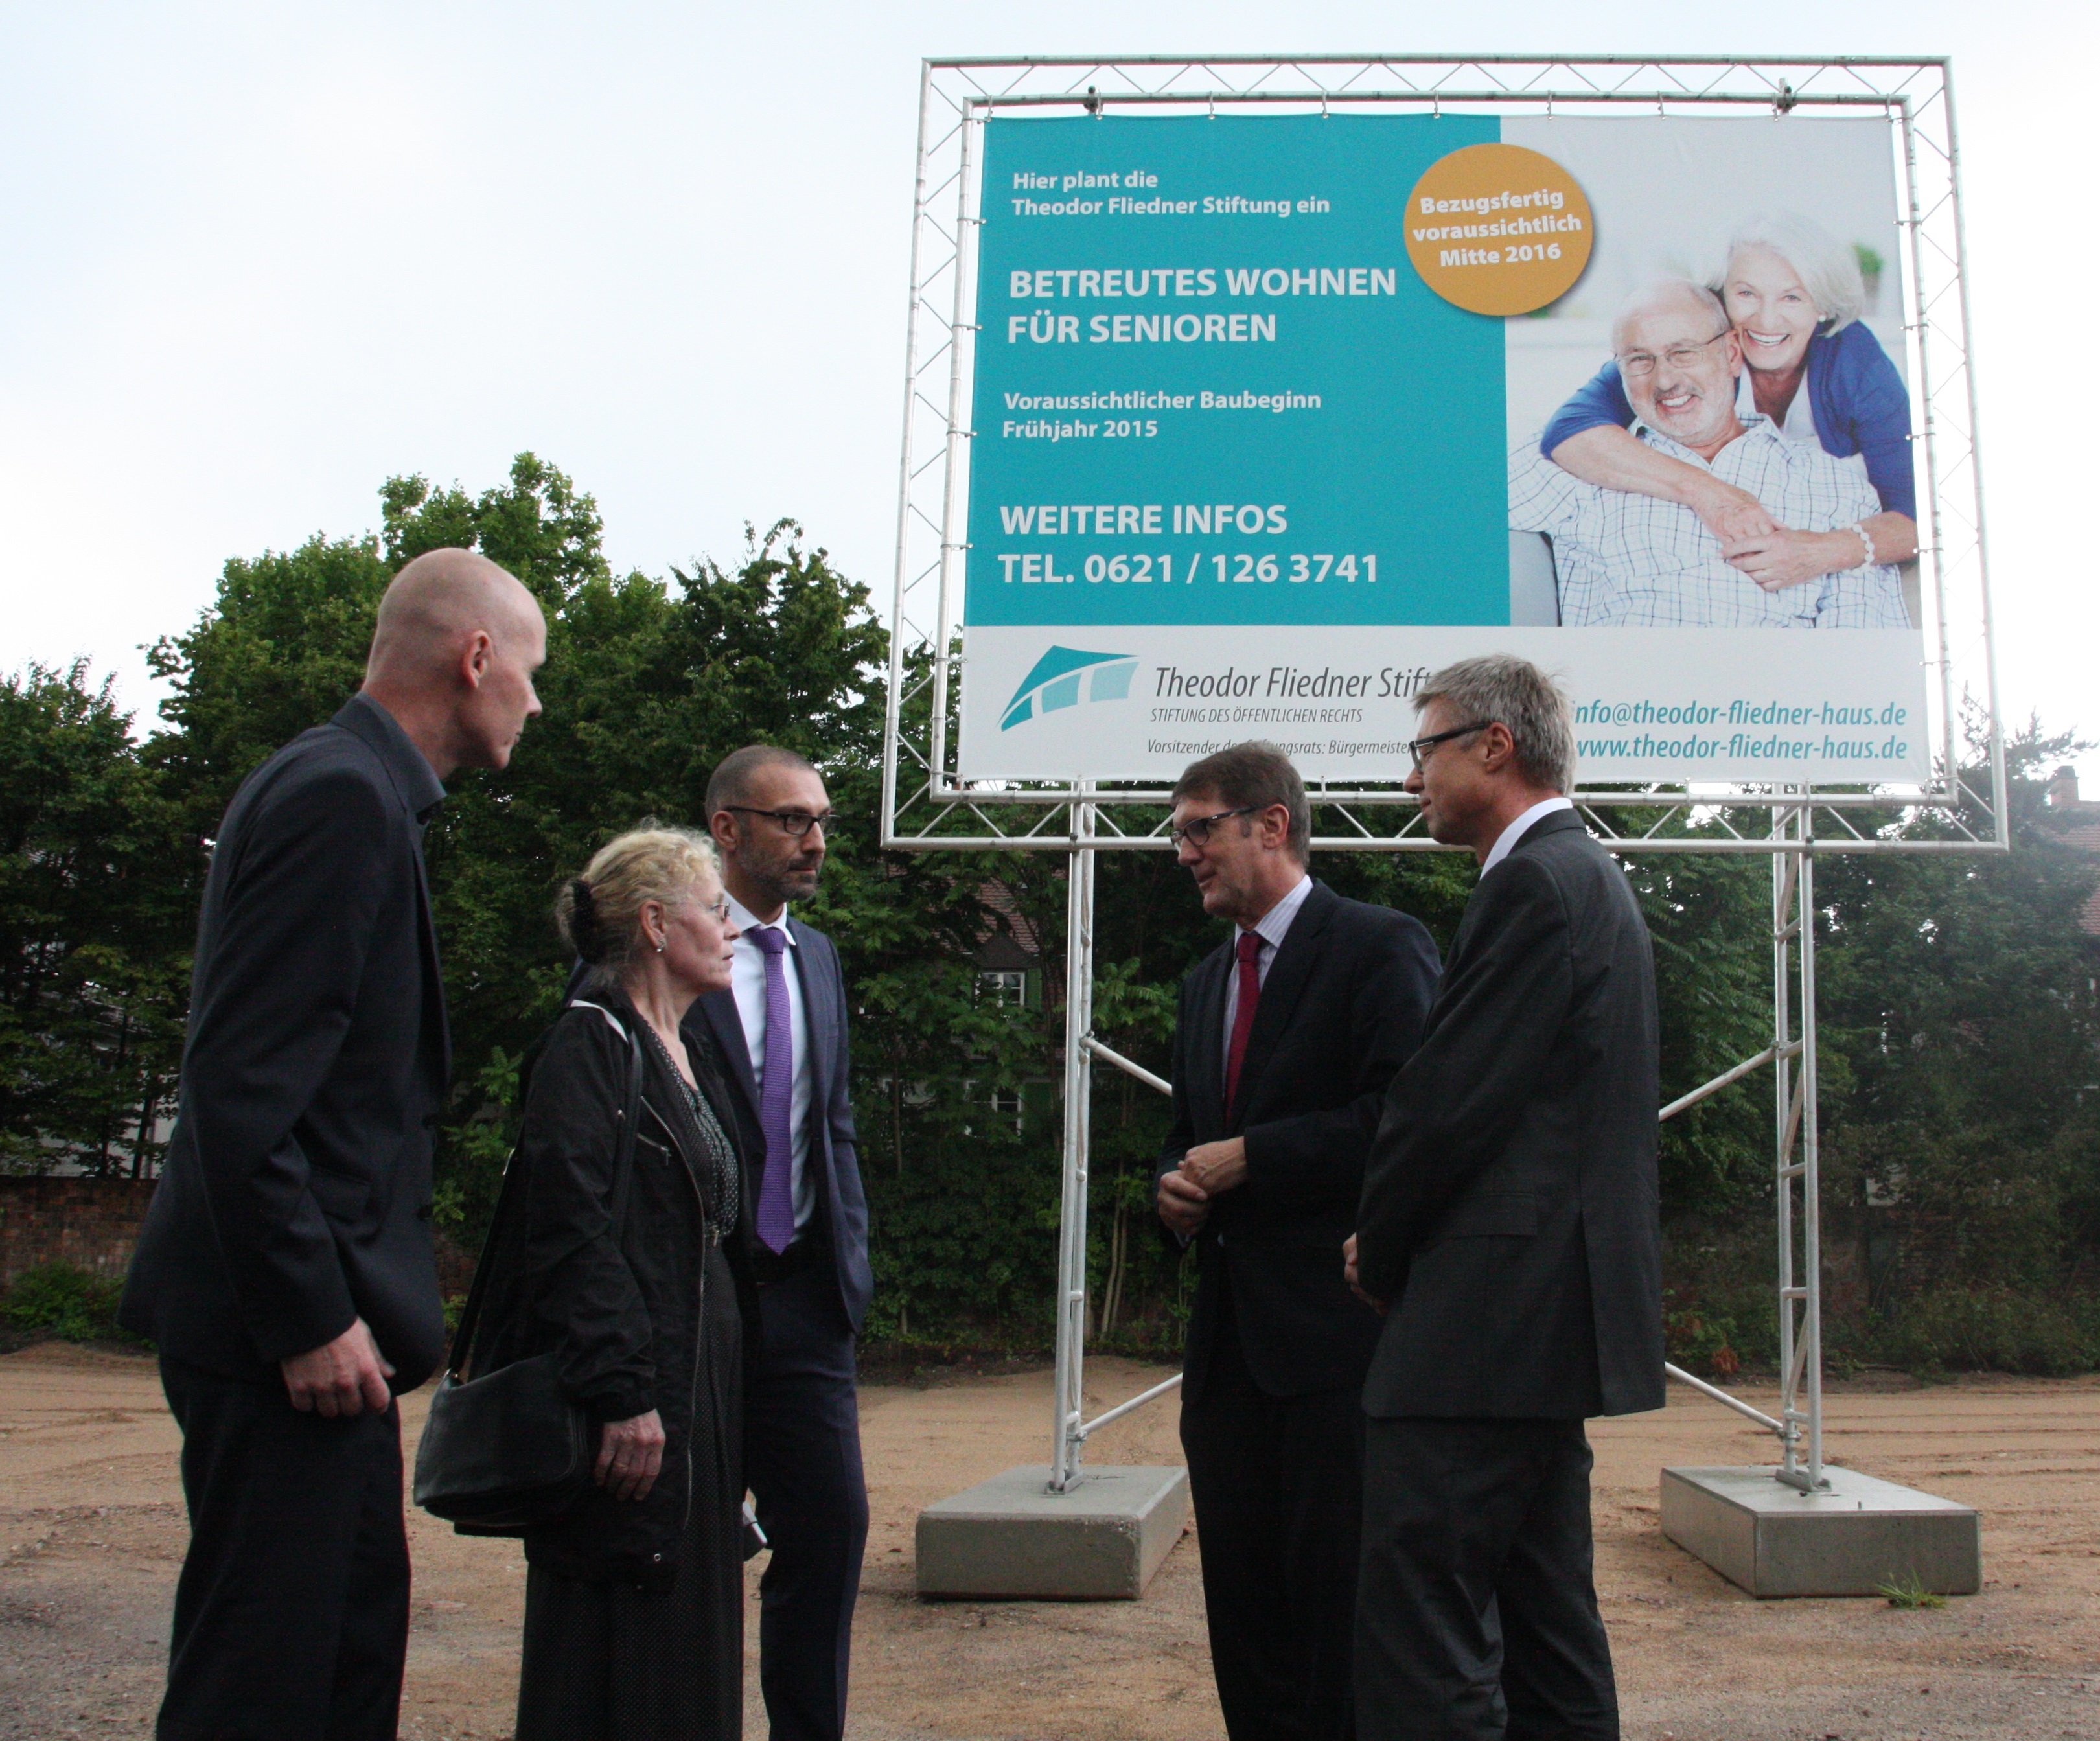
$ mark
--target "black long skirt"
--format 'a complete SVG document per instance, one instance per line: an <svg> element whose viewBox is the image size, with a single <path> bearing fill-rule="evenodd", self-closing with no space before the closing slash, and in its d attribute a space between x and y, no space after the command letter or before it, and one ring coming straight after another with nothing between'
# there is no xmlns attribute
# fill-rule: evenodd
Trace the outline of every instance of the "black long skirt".
<svg viewBox="0 0 2100 1741"><path fill-rule="evenodd" d="M679 1546L677 1579L668 1591L648 1594L629 1585L573 1580L536 1564L527 1574L516 1741L738 1741L741 1734L743 1591L741 1518L741 1327L732 1275L718 1249L708 1258L701 1384L693 1441L693 1504Z"/></svg>

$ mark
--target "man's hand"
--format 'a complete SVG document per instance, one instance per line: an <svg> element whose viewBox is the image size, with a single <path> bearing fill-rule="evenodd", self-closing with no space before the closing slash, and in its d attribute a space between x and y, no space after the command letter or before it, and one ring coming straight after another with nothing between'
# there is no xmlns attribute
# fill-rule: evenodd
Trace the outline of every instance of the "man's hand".
<svg viewBox="0 0 2100 1741"><path fill-rule="evenodd" d="M293 1407L304 1412L317 1412L326 1418L355 1417L367 1408L382 1413L391 1404L391 1393L386 1381L395 1369L382 1357L362 1318L329 1343L280 1362Z"/></svg>
<svg viewBox="0 0 2100 1741"><path fill-rule="evenodd" d="M642 1415L603 1425L599 1452L594 1470L594 1479L617 1500L640 1500L646 1496L660 1472L665 1437L658 1411L653 1409Z"/></svg>
<svg viewBox="0 0 2100 1741"><path fill-rule="evenodd" d="M1207 1193L1179 1171L1170 1171L1161 1177L1156 1204L1162 1219L1170 1230L1185 1239L1193 1237L1207 1219L1210 1210Z"/></svg>
<svg viewBox="0 0 2100 1741"><path fill-rule="evenodd" d="M1352 1234L1345 1240L1343 1248L1344 1280L1353 1294L1383 1316L1388 1310L1389 1302L1370 1295L1361 1285L1357 1259L1357 1236Z"/></svg>
<svg viewBox="0 0 2100 1741"><path fill-rule="evenodd" d="M1864 553L1859 534L1850 530L1829 532L1802 532L1782 527L1763 536L1723 542L1723 556L1768 592L1776 592L1815 580L1824 575L1860 566Z"/></svg>
<svg viewBox="0 0 2100 1741"><path fill-rule="evenodd" d="M1236 1137L1198 1146L1186 1152L1179 1168L1180 1175L1210 1197L1242 1184L1247 1175L1244 1138Z"/></svg>
<svg viewBox="0 0 2100 1741"><path fill-rule="evenodd" d="M1724 544L1766 537L1782 530L1758 498L1747 491L1711 476L1702 478L1696 492L1688 503L1716 538Z"/></svg>

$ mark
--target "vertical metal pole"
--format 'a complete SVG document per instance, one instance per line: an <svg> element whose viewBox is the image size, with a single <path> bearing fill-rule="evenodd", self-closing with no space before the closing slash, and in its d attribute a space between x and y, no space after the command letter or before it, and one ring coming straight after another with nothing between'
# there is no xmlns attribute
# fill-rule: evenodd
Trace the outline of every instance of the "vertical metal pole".
<svg viewBox="0 0 2100 1741"><path fill-rule="evenodd" d="M1782 1439L1780 1479L1791 1483L1797 1479L1795 1435L1793 1430L1791 1380L1795 1341L1795 1245L1790 1170L1794 1067L1791 1014L1793 942L1798 860L1778 844L1793 826L1790 812L1775 809L1771 826L1776 846L1772 861L1773 1032L1775 1073L1776 1229L1777 1241L1777 1298L1780 1367L1782 1379L1779 1417L1789 1430Z"/></svg>
<svg viewBox="0 0 2100 1741"><path fill-rule="evenodd" d="M1807 1492L1823 1486L1820 1236L1812 805L1805 802L1790 811L1775 811L1773 834L1800 843L1795 852L1774 851L1773 906L1776 1096L1776 1197L1781 1389L1778 1417L1785 1427L1777 1480ZM1798 974L1798 1017L1793 1003Z"/></svg>
<svg viewBox="0 0 2100 1741"><path fill-rule="evenodd" d="M1807 1484L1811 1491L1824 1485L1822 1401L1821 1284L1818 1098L1816 953L1813 853L1805 848L1799 858L1797 913L1800 1008L1801 1172L1802 1256L1802 1367L1795 1399L1805 1417L1807 1440ZM1800 813L1804 842L1812 836L1812 813L1806 805Z"/></svg>
<svg viewBox="0 0 2100 1741"><path fill-rule="evenodd" d="M904 595L907 584L911 504L914 407L919 361L918 329L922 286L920 280L922 238L926 227L927 125L931 91L932 62L922 60L917 158L915 170L900 465L896 553L893 575L881 795L881 844L886 848L893 845L898 806L898 760L904 650Z"/></svg>
<svg viewBox="0 0 2100 1741"><path fill-rule="evenodd" d="M1092 1030L1095 853L1080 847L1068 858L1068 915L1065 1001L1063 1183L1057 1276L1055 1410L1050 1488L1063 1493L1076 1481L1083 1448L1078 1432L1083 1421L1082 1386L1087 1294L1087 1254L1091 1059L1084 1044ZM1090 839L1095 829L1094 805L1082 797L1070 807L1074 839ZM1080 794L1092 791L1092 782L1074 784Z"/></svg>
<svg viewBox="0 0 2100 1741"><path fill-rule="evenodd" d="M946 448L939 563L939 598L935 637L930 778L936 791L948 786L948 718L952 662L951 654L955 597L958 590L957 562L966 562L967 545L958 522L962 506L960 474L968 431L963 416L962 399L966 300L969 278L973 128L982 124L965 104L960 130L952 313L949 322L950 376L946 413Z"/></svg>
<svg viewBox="0 0 2100 1741"><path fill-rule="evenodd" d="M1956 281L1962 328L1963 359L1969 415L1970 463L1974 505L1975 548L1983 636L1987 703L1989 712L1995 842L2002 848L2010 847L2010 822L2004 735L1999 703L1994 620L1990 585L1984 493L1981 461L1974 330L1970 314L1965 215L1962 205L1958 134L1956 127L1951 65L1941 64L1947 126L1949 194L1954 215ZM1937 509L1937 476L1932 494Z"/></svg>

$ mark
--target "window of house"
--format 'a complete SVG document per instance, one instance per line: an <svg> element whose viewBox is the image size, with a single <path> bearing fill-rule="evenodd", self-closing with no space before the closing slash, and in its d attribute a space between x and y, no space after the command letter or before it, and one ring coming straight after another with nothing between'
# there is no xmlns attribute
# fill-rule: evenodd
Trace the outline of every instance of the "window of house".
<svg viewBox="0 0 2100 1741"><path fill-rule="evenodd" d="M1027 976L1025 971L982 971L977 976L980 998L985 1001L1021 1004L1025 1003Z"/></svg>

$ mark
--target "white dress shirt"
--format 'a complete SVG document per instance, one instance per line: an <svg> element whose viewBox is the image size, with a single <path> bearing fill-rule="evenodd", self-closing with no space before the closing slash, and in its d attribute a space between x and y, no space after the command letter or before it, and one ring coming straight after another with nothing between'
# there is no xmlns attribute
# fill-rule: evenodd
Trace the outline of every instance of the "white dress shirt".
<svg viewBox="0 0 2100 1741"><path fill-rule="evenodd" d="M1257 957L1258 985L1264 985L1275 955L1313 884L1308 874L1302 874L1300 879L1252 928L1238 928L1233 937L1236 951L1240 932L1250 929L1263 940ZM1237 958L1229 969L1223 1028L1224 1058L1229 1059L1238 1001L1239 972Z"/></svg>
<svg viewBox="0 0 2100 1741"><path fill-rule="evenodd" d="M806 1010L796 960L796 947L785 908L769 928L779 929L789 941L782 959L789 1006L792 1078L790 1113L792 1199L797 1236L805 1230L815 1209L814 1181L807 1166L809 1115L813 1095ZM752 932L765 926L732 895L727 895L730 919L740 932L732 948L731 989L742 1026L755 1082L762 1084L766 1064L766 1002L765 955L753 940Z"/></svg>
<svg viewBox="0 0 2100 1741"><path fill-rule="evenodd" d="M1555 796L1534 804L1511 822L1500 835L1480 869L1483 878L1506 858L1529 829L1543 817L1559 810L1573 810L1573 801L1565 796Z"/></svg>

